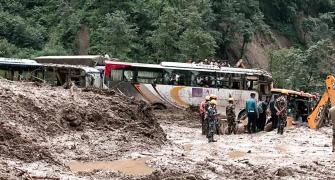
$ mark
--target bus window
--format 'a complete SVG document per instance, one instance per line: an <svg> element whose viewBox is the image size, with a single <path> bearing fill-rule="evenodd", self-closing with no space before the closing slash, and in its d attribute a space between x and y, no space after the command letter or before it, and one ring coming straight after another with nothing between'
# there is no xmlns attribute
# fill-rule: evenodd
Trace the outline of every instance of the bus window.
<svg viewBox="0 0 335 180"><path fill-rule="evenodd" d="M126 81L133 82L135 80L134 77L134 72L130 70L125 70L124 73L124 80Z"/></svg>
<svg viewBox="0 0 335 180"><path fill-rule="evenodd" d="M249 90L258 90L258 83L259 85L258 81L258 77L257 76L253 76L247 75L245 79L246 79L246 89Z"/></svg>
<svg viewBox="0 0 335 180"><path fill-rule="evenodd" d="M0 75L1 77L6 79L10 79L10 74L12 73L8 70L0 70Z"/></svg>
<svg viewBox="0 0 335 180"><path fill-rule="evenodd" d="M199 71L201 72L193 73L195 75L195 79L194 77L193 80L192 84L196 85L194 86L207 87L216 87L216 74L213 72L203 72Z"/></svg>
<svg viewBox="0 0 335 180"><path fill-rule="evenodd" d="M166 81L168 85L178 85L187 86L191 85L192 74L191 71L175 70L171 71L166 71L164 75L165 81Z"/></svg>
<svg viewBox="0 0 335 180"><path fill-rule="evenodd" d="M57 84L57 80L56 73L51 69L47 69L45 73L45 81L46 81L52 86L56 86Z"/></svg>
<svg viewBox="0 0 335 180"><path fill-rule="evenodd" d="M110 77L111 81L122 81L123 79L123 70L121 69L113 69L111 72Z"/></svg>
<svg viewBox="0 0 335 180"><path fill-rule="evenodd" d="M241 74L231 74L231 79L232 89L244 89L243 86L243 79Z"/></svg>
<svg viewBox="0 0 335 180"><path fill-rule="evenodd" d="M137 82L139 83L152 84L156 84L156 83L160 84L162 81L162 74L161 72L151 71L138 71L137 74Z"/></svg>
<svg viewBox="0 0 335 180"><path fill-rule="evenodd" d="M230 74L226 73L218 73L217 78L217 83L216 83L218 88L230 88Z"/></svg>

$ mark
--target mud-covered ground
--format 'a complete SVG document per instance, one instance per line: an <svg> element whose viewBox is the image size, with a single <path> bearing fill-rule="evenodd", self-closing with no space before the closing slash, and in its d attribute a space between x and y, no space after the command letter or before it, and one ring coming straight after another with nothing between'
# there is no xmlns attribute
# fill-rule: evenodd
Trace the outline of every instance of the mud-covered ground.
<svg viewBox="0 0 335 180"><path fill-rule="evenodd" d="M159 154L164 154L164 156L158 157L153 160L154 164L162 169L166 169L184 172L192 172L199 175L205 179L271 179L275 178L294 179L335 179L335 157L331 151L331 139L332 131L330 127L326 127L317 131L308 129L307 127L294 127L286 129L284 135L278 135L275 131L269 132L262 132L255 134L226 135L216 136L217 142L209 144L204 136L201 135L201 130L192 126L182 126L178 123L170 123L175 120L171 119L160 123L167 134L168 140L173 142L173 146L165 146ZM163 112L164 116L166 116L166 112Z"/></svg>
<svg viewBox="0 0 335 180"><path fill-rule="evenodd" d="M274 132L262 132L255 134L224 135L216 136L217 142L208 144L206 137L201 135L199 116L195 112L173 109L152 111L146 104L110 91L88 90L74 90L50 87L45 85L29 83L19 83L0 80L0 179L335 179L335 172L334 157L331 151L331 129L326 127L316 131L303 127L290 128L286 130L284 135L278 135Z"/></svg>

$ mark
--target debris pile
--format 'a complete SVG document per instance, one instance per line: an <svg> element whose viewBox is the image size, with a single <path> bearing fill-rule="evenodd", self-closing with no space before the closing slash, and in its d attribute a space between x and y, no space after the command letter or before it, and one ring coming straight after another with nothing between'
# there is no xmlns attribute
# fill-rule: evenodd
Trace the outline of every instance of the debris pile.
<svg viewBox="0 0 335 180"><path fill-rule="evenodd" d="M95 131L107 134L114 131L123 132L126 137L127 142L131 141L140 144L144 147L159 146L164 143L166 139L166 135L156 120L149 107L145 102L137 101L127 97L122 96L111 91L104 92L100 89L98 93L91 90L82 90L78 89L73 92L64 89L33 83L23 83L0 80L0 112L2 117L0 127L0 158L13 158L27 162L42 160L54 161L50 151L56 147L50 147L49 140L56 136L60 136L78 132ZM117 140L122 142L122 139Z"/></svg>

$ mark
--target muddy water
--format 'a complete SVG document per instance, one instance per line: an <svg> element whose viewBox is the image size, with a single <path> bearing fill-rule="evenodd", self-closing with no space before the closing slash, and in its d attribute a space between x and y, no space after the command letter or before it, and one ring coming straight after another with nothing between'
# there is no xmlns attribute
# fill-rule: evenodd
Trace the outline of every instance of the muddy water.
<svg viewBox="0 0 335 180"><path fill-rule="evenodd" d="M193 145L191 144L185 144L183 147L186 152L190 152L192 149Z"/></svg>
<svg viewBox="0 0 335 180"><path fill-rule="evenodd" d="M287 153L287 148L283 145L282 144L278 144L278 146L277 144L275 148L278 152L283 153Z"/></svg>
<svg viewBox="0 0 335 180"><path fill-rule="evenodd" d="M229 157L235 159L233 158L238 158L242 157L246 155L246 152L240 151L230 151L232 152L228 152L227 154Z"/></svg>
<svg viewBox="0 0 335 180"><path fill-rule="evenodd" d="M130 175L150 175L154 170L153 168L149 167L146 163L146 161L150 159L146 158L139 158L141 159L120 160L105 162L99 161L101 162L82 162L74 161L67 164L67 165L73 173L74 172L92 172L95 170L106 170L119 171L125 174Z"/></svg>

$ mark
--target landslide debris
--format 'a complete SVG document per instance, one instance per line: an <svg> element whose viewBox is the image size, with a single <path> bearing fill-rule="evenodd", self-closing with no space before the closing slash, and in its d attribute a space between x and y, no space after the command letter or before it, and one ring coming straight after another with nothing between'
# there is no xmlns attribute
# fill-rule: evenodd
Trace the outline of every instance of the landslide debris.
<svg viewBox="0 0 335 180"><path fill-rule="evenodd" d="M52 157L51 150L56 147L50 147L49 140L53 137L82 132L92 131L111 136L114 131L117 133L122 132L128 136L124 139L128 142L135 142L143 147L159 146L166 141L166 135L152 113L150 107L145 102L139 101L123 96L111 91L95 90L84 90L76 89L73 91L41 84L22 82L14 82L0 79L0 112L1 116L0 123L0 158L13 158L27 162L31 162L41 160L48 160L53 161L59 157ZM86 135L83 139L91 138ZM123 141L123 139L118 139L118 141Z"/></svg>

